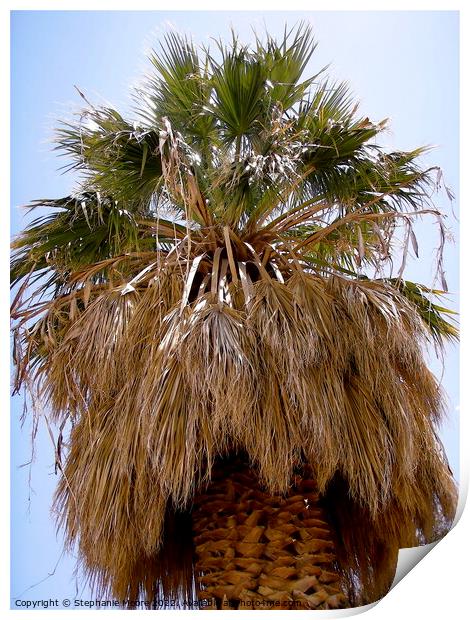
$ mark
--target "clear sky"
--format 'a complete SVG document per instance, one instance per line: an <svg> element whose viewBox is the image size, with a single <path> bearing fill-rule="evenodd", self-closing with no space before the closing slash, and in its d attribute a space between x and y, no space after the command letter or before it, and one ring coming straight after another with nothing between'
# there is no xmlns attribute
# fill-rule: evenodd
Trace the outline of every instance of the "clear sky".
<svg viewBox="0 0 470 620"><path fill-rule="evenodd" d="M196 42L208 44L211 38L227 38L231 24L245 43L253 40L252 29L281 35L285 24L292 25L303 19L313 24L318 46L307 71L313 73L330 62L329 74L340 80L347 80L361 103L360 110L374 121L391 118L391 130L384 138L382 144L393 149L409 149L425 144L437 145L426 161L441 166L447 183L456 195L454 210L458 212L459 86L459 29L457 12L195 12L17 12L12 13L11 64L11 169L12 233L17 232L24 224L23 214L17 207L34 199L66 195L73 189L73 177L57 172L62 163L51 150L51 140L57 119L67 117L82 104L74 88L74 83L95 103L107 101L122 111L130 110L129 89L148 67L144 55L171 27L192 34ZM43 426L39 431L33 468L19 467L30 460L29 419L20 430L21 399L15 398L12 405L11 594L14 606L14 598L62 598L82 591L73 578L75 559L61 556L62 549L49 509L55 484L53 447ZM452 468L458 478L458 356L456 347L450 347L446 356L443 385L449 396L449 422L441 433ZM438 246L438 232L430 219L416 228L420 249L420 261L410 261L406 276L429 285L433 283L433 250ZM457 242L448 246L446 254L446 276L451 294L448 306L458 307L458 223L452 216L448 200L444 193L436 197L436 206L449 215L447 222ZM441 376L442 366L430 356L430 363L436 375Z"/></svg>

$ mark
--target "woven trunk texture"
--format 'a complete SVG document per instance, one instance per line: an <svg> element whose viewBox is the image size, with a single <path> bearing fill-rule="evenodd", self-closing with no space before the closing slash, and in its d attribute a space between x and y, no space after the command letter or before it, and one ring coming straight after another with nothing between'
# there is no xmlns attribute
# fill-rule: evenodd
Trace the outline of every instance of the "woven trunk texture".
<svg viewBox="0 0 470 620"><path fill-rule="evenodd" d="M241 458L233 458L222 462L214 468L211 482L206 490L196 497L193 513L193 531L194 535L198 597L204 601L204 608L223 609L324 609L348 607L347 600L340 587L340 578L334 567L335 558L331 532L324 517L314 481L306 475L296 476L288 495L269 495L260 485L254 473Z"/></svg>

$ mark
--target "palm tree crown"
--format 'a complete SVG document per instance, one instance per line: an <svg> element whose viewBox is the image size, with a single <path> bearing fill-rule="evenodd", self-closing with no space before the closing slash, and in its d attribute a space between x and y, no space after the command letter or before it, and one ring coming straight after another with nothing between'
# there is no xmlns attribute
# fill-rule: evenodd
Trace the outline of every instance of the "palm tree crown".
<svg viewBox="0 0 470 620"><path fill-rule="evenodd" d="M235 36L229 45L218 43L216 53L197 49L189 39L169 33L160 51L151 54L152 73L135 93L139 121L126 121L115 109L88 104L77 121L60 126L56 145L80 174L80 188L68 198L35 201L31 207L47 207L47 213L34 221L13 241L12 279L20 287L14 303L16 386L30 385L48 405L59 427L72 422L69 449L56 457L61 475L55 505L71 545L78 540L83 565L97 587L123 598L156 587L178 589L178 579L169 579L161 556L171 515L189 512L194 495L209 481L214 460L243 450L263 486L271 493L285 493L299 464L308 464L342 537L338 559L355 601L371 600L386 588L398 548L432 540L447 530L455 505L454 485L435 432L443 410L440 388L423 360L422 345L457 336L446 310L430 300L430 288L403 279L403 268L387 276L398 231L403 231L405 245L418 249L411 220L426 213L441 218L428 197L437 173L418 164L424 149L388 153L377 143L387 125L360 116L346 86L325 79L323 70L308 78L302 76L315 48L310 29L302 26L277 42L269 36L251 48L241 45Z"/></svg>

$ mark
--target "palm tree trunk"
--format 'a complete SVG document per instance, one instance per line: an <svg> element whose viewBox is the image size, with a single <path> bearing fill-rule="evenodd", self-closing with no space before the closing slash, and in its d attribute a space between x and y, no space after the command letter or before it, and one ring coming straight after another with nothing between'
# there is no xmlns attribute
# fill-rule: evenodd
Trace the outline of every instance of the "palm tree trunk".
<svg viewBox="0 0 470 620"><path fill-rule="evenodd" d="M206 608L225 609L326 609L348 607L347 599L341 590L339 573L334 568L335 555L331 532L319 503L319 498L314 481L306 475L296 476L287 496L271 495L261 488L255 474L245 461L238 457L222 461L213 468L211 481L208 487L196 497L193 512L193 528L195 548L195 563L198 597Z"/></svg>

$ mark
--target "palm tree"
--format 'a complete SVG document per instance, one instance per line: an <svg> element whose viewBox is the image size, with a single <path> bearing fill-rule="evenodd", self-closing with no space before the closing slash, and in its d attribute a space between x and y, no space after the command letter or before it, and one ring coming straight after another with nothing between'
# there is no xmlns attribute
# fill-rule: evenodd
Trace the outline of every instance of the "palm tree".
<svg viewBox="0 0 470 620"><path fill-rule="evenodd" d="M189 39L169 33L160 51L151 54L152 72L135 92L137 122L126 121L115 109L88 104L77 120L59 127L56 145L81 175L78 190L66 198L34 201L30 207L48 209L13 241L12 279L18 290L13 306L17 392L25 385L47 406L60 432L55 459L60 475L54 506L70 547L77 543L82 567L97 593L128 601L168 598L191 599L194 587L201 604L221 608L335 608L373 602L387 591L393 578L399 548L435 541L449 529L455 511L456 489L436 432L443 410L443 395L423 356L423 346L458 336L447 310L433 301L441 292L403 279L404 261L397 274L391 268L395 240L418 251L412 220L427 213L443 223L429 196L439 170L420 167L422 149L388 153L376 143L386 126L359 115L346 85L325 79L323 70L308 79L302 76L315 48L310 28L301 26L278 41L268 36L249 49L234 38L228 45L218 42L216 52L197 49Z"/></svg>

